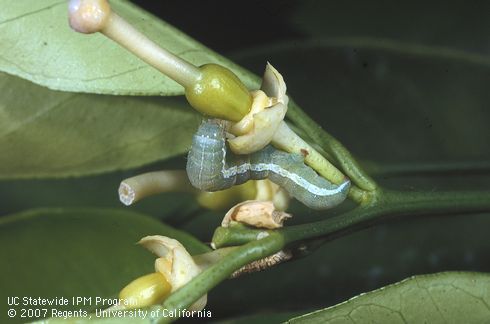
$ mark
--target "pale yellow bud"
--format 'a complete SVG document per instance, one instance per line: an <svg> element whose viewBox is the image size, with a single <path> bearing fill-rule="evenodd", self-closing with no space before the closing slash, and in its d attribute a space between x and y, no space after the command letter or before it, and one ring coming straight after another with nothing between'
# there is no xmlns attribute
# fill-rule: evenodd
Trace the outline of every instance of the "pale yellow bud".
<svg viewBox="0 0 490 324"><path fill-rule="evenodd" d="M205 192L203 191L198 194L197 199L198 203L203 207L212 210L219 211L224 210L228 210L232 206L242 201L256 199L257 192L257 188L256 181L252 180L243 184L234 186L230 188L224 190L212 192Z"/></svg>
<svg viewBox="0 0 490 324"><path fill-rule="evenodd" d="M201 269L197 266L192 257L182 244L178 241L164 236L156 235L143 237L139 243L141 244L159 257L159 258L155 260L155 271L163 275L170 284L171 286L171 292L173 292L186 284L201 272ZM207 295L204 295L192 305L188 307L188 310L201 310L205 307L207 300Z"/></svg>
<svg viewBox="0 0 490 324"><path fill-rule="evenodd" d="M110 17L111 9L109 3L105 0L71 0L68 7L69 13L69 22L71 27L75 30L79 32L88 34L98 32L102 30L106 26L107 22Z"/></svg>
<svg viewBox="0 0 490 324"><path fill-rule="evenodd" d="M156 272L137 278L121 290L119 297L127 307L125 308L141 308L161 303L170 293L172 289L171 286L163 274Z"/></svg>

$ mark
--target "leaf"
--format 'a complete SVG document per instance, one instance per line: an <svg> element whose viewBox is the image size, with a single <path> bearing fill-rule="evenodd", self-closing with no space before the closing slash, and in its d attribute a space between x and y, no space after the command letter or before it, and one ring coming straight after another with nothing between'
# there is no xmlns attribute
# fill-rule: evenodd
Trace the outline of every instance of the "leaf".
<svg viewBox="0 0 490 324"><path fill-rule="evenodd" d="M277 312L278 313L259 313L252 315L240 317L231 318L224 320L213 321L212 324L247 324L249 323L260 324L279 323L290 318L292 316L296 316L299 314L296 312L285 312L281 313Z"/></svg>
<svg viewBox="0 0 490 324"><path fill-rule="evenodd" d="M490 112L487 108L490 96L486 85L490 83L490 61L479 56L477 60L469 53L443 51L439 48L421 47L398 43L387 44L380 41L352 39L344 42L326 41L314 41L273 47L241 54L238 61L253 71L261 70L261 57L266 57L283 75L288 86L289 95L326 129L335 136L354 154L361 160L375 161L381 169L383 165L403 164L407 166L432 163L461 162L484 162L490 160L490 151L487 144L490 140L490 129L487 122L490 118ZM484 178L473 181L461 181L462 188L473 189L488 182ZM296 57L302 57L300 64L289 64ZM434 181L427 181L423 184L434 186Z"/></svg>
<svg viewBox="0 0 490 324"><path fill-rule="evenodd" d="M176 95L183 94L183 88L128 52L101 34L85 35L79 34L71 30L68 25L67 8L67 0L26 0L20 1L0 0L1 11L0 16L0 70L16 75L52 89L68 91L126 95ZM166 23L126 1L114 0L110 2L114 10L126 19L145 35L171 52L196 65L213 62L230 67L249 87L257 87L257 81L241 68L205 47Z"/></svg>
<svg viewBox="0 0 490 324"><path fill-rule="evenodd" d="M289 312L289 313L260 314L224 320L213 321L209 323L220 324L243 324L254 323L259 324L278 323L287 319L297 314ZM103 319L94 319L95 314L92 314L92 320L81 319L77 319L76 324L95 323L112 324L127 323L131 324L136 323L146 323L150 324L155 322L148 318L144 319L140 318L124 317L118 317L110 319L107 318ZM56 318L51 318L51 319L38 323L41 324L62 323L66 323L64 320ZM153 311L159 311L161 315L164 308L155 306L153 307L142 311L149 311L148 315Z"/></svg>
<svg viewBox="0 0 490 324"><path fill-rule="evenodd" d="M184 103L180 98L129 97L94 95L52 91L15 77L0 72L0 91L2 95L0 102L0 179L77 176L131 168L184 153L190 146L192 136L201 118Z"/></svg>
<svg viewBox="0 0 490 324"><path fill-rule="evenodd" d="M482 323L490 319L490 274L480 273L447 272L429 275L414 276L403 281L353 298L348 301L332 307L291 319L286 323L357 323L361 322L384 323Z"/></svg>
<svg viewBox="0 0 490 324"><path fill-rule="evenodd" d="M478 31L488 31L490 27L488 16L490 9L490 4L485 1L474 2L470 7L463 1L452 1L442 10L437 2L417 3L406 1L394 3L368 2L356 4L357 10L353 10L352 2L332 3L324 1L306 0L301 2L293 13L291 19L298 31L305 33L311 38L322 39L336 37L355 37L364 36L389 39L406 42L440 46L448 46L453 49L471 50L477 52L488 54L487 41L487 34ZM416 16L417 24L410 23L411 19Z"/></svg>
<svg viewBox="0 0 490 324"><path fill-rule="evenodd" d="M224 282L214 289L208 305L209 309L220 308L220 313L230 316L246 315L267 310L271 312L318 308L336 304L363 292L372 290L401 280L415 274L432 273L450 270L490 272L488 229L490 225L489 213L477 215L460 215L410 219L395 221L369 228L329 242L305 257L279 265L268 270ZM294 214L295 218L307 223L318 219L304 212ZM243 300L247 300L247 309L242 308ZM275 298L269 297L272 291ZM329 215L322 214L323 219Z"/></svg>
<svg viewBox="0 0 490 324"><path fill-rule="evenodd" d="M0 181L0 216L42 206L71 207L89 206L95 208L122 208L133 211L140 212L165 221L170 224L171 220L179 221L193 213L199 208L194 195L190 194L170 193L164 193L146 198L132 206L125 206L120 202L117 192L120 182L128 177L145 172L149 169L139 169L128 172L114 172L109 174L90 177L34 180L8 180ZM172 164L165 163L151 166L155 170L174 168ZM176 162L182 164L185 159L179 158ZM205 232L205 238L209 240L209 232ZM216 218L216 222L221 220Z"/></svg>
<svg viewBox="0 0 490 324"><path fill-rule="evenodd" d="M155 258L150 252L135 244L143 236L156 234L168 236L177 239L193 254L207 252L208 248L190 235L174 229L142 214L112 209L87 209L37 209L0 218L0 244L4 247L0 251L0 258L5 266L1 268L0 283L1 288L0 296L5 301L8 296L31 297L35 298L64 297L70 299L70 304L65 307L53 307L63 310L71 310L80 309L91 310L95 308L94 303L74 306L70 297L89 297L114 298L122 287L137 277L152 272ZM7 303L2 303L0 310L4 319L8 307ZM18 315L17 321L23 321Z"/></svg>

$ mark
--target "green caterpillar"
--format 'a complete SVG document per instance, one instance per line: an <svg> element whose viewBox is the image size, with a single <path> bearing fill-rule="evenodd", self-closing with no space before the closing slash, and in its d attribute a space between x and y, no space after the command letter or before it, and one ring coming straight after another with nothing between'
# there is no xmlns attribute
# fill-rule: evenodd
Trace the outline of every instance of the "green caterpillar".
<svg viewBox="0 0 490 324"><path fill-rule="evenodd" d="M217 191L227 189L234 185L241 184L251 179L255 180L267 178L283 188L292 196L307 206L313 209L326 209L334 207L345 200L350 186L350 180L346 178L344 182L339 185L334 184L319 175L312 169L305 164L302 155L288 153L276 149L270 145L259 151L248 155L236 155L231 152L227 154L226 145L225 130L219 123L212 121L205 121L199 128L193 138L192 147L189 153L186 168L189 179L193 186L204 191Z"/></svg>

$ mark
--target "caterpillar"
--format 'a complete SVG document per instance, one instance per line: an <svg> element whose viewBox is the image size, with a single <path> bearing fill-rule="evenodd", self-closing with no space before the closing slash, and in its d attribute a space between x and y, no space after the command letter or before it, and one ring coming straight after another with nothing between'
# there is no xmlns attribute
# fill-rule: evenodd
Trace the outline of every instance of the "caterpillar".
<svg viewBox="0 0 490 324"><path fill-rule="evenodd" d="M248 155L227 154L225 132L224 127L218 122L210 120L203 122L193 137L192 146L188 156L186 169L189 180L194 187L204 191L217 191L227 189L234 185L241 184L251 179L256 180L267 178L282 187L292 196L307 206L313 209L326 209L334 207L345 200L350 186L350 180L346 178L344 182L339 185L334 184L319 175L312 169L304 163L303 157L298 154L289 153L276 149L270 145L261 150Z"/></svg>

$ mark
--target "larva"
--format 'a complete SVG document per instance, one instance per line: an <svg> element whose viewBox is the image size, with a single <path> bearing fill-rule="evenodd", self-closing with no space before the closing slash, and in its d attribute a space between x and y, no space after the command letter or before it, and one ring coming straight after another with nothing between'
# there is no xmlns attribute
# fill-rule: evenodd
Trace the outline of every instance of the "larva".
<svg viewBox="0 0 490 324"><path fill-rule="evenodd" d="M303 157L297 154L287 153L276 149L270 145L259 151L248 155L237 155L230 152L227 154L224 127L214 121L205 121L199 128L193 138L192 146L188 155L187 166L187 174L193 186L204 191L219 191L245 182L250 179L258 180L267 178L285 189L292 196L307 206L313 209L326 209L334 207L345 200L351 183L347 178L341 185L335 185L317 174L314 170L304 164Z"/></svg>

